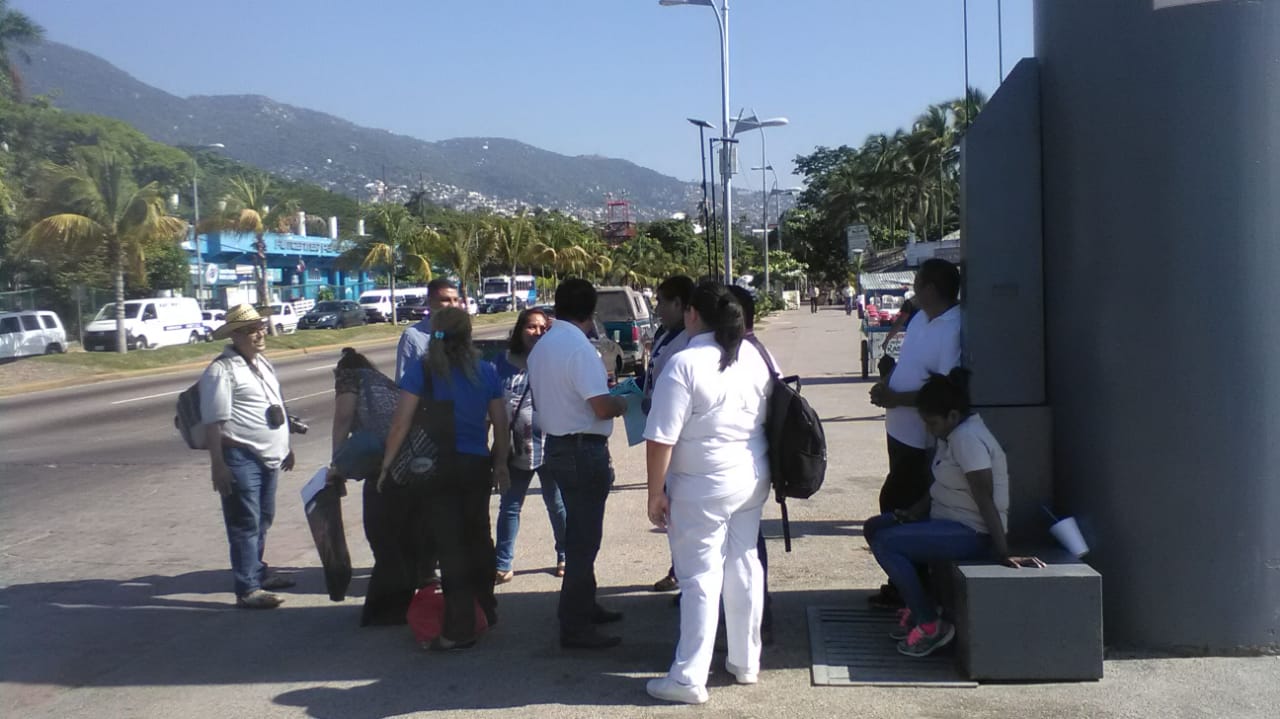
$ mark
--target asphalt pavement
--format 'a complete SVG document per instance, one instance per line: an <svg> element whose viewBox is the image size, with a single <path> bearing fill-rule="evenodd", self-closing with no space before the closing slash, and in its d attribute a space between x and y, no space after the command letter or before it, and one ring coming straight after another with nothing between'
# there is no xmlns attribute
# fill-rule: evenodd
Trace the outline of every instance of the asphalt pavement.
<svg viewBox="0 0 1280 719"><path fill-rule="evenodd" d="M984 685L976 689L890 689L811 686L805 607L861 602L882 579L861 538L861 519L872 513L885 466L882 413L867 402L868 384L856 377L858 334L855 323L836 308L785 312L771 319L759 333L786 371L804 377L804 393L824 419L832 459L826 486L812 501L791 503L795 551L783 553L776 507L766 509L778 641L766 651L759 685L737 687L715 660L709 705L695 709L659 704L645 695L643 682L666 671L676 639L678 617L669 597L647 590L669 565L665 537L650 530L644 512L643 449L627 446L620 426L611 444L619 481L611 497L598 570L603 603L625 612L622 647L602 653L562 651L556 642L554 557L548 523L535 487L526 503L516 557L516 579L498 589L500 622L472 651L443 655L420 650L405 627L359 628L360 601L372 559L361 531L359 486L345 500L348 538L356 570L350 597L339 603L329 602L297 492L304 480L328 458L335 349L277 360L290 408L311 424L311 433L295 439L299 470L283 477L266 553L269 564L299 581L278 611L235 610L224 533L205 453L186 450L172 425L175 396L199 375L194 369L0 399L0 711L7 717L290 717L493 716L610 717L658 716L689 712L718 717L971 717L1274 717L1280 702L1280 658L1161 658L1113 654L1100 683ZM393 365L393 344L367 349L372 361L389 372Z"/></svg>

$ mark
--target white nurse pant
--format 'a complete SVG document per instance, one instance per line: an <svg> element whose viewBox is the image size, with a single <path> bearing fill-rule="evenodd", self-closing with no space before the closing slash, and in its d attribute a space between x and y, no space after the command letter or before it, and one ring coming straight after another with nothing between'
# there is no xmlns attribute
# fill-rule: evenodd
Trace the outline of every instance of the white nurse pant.
<svg viewBox="0 0 1280 719"><path fill-rule="evenodd" d="M668 536L675 572L682 594L680 601L680 637L668 676L682 685L705 686L711 664L723 586L728 664L740 673L758 673L760 664L761 642L760 627L764 601L763 572L757 553L757 541L763 505L769 493L753 483L740 492L716 498L672 498L670 502Z"/></svg>

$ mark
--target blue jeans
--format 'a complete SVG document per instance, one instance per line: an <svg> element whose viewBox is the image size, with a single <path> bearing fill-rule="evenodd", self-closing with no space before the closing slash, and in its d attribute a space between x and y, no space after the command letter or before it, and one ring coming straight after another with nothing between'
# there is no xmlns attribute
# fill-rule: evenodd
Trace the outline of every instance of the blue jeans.
<svg viewBox="0 0 1280 719"><path fill-rule="evenodd" d="M236 596L242 597L260 588L267 569L262 560L266 534L274 518L278 470L269 468L251 451L237 447L225 447L223 451L224 460L233 477L233 493L221 499L225 525L230 548L230 557Z"/></svg>
<svg viewBox="0 0 1280 719"><path fill-rule="evenodd" d="M521 510L535 470L528 470L510 467L510 488L501 496L496 531L497 570L505 572L512 569L515 542L519 530ZM564 541L566 512L559 488L553 479L539 471L542 498L552 527L557 563L565 561Z"/></svg>
<svg viewBox="0 0 1280 719"><path fill-rule="evenodd" d="M900 592L916 623L928 623L937 620L936 605L924 588L917 572L917 565L938 561L977 559L987 557L990 552L990 537L956 521L932 519L900 525L891 514L883 514L866 520L863 527L864 535L877 561Z"/></svg>
<svg viewBox="0 0 1280 719"><path fill-rule="evenodd" d="M566 514L564 546L566 559L566 571L559 600L558 615L562 636L581 635L593 631L591 620L595 610L596 579L594 565L601 543L606 503L614 478L606 437L591 435L574 435L565 437L548 436L540 476L554 482L560 489Z"/></svg>

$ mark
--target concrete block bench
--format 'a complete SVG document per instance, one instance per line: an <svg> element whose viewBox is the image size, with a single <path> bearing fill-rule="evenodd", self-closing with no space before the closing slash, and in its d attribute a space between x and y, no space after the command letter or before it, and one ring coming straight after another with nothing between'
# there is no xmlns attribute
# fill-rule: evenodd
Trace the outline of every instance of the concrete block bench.
<svg viewBox="0 0 1280 719"><path fill-rule="evenodd" d="M1012 568L988 562L958 562L952 566L953 617L957 632L956 651L961 670L972 680L1049 681L1097 680L1103 676L1102 587L1101 575L1087 565L1070 558L1044 553L1038 555L1049 565L1046 569Z"/></svg>

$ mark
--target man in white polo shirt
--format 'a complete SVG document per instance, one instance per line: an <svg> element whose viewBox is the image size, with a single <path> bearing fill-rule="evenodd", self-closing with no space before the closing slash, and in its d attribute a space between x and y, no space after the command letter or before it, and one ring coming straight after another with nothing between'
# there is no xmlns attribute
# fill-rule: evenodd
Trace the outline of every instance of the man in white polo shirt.
<svg viewBox="0 0 1280 719"><path fill-rule="evenodd" d="M613 482L613 471L608 446L614 419L626 412L626 400L609 394L606 371L586 333L593 328L597 296L595 288L586 280L571 278L561 283L555 294L555 320L527 357L529 383L537 420L547 439L541 473L560 487L566 513L565 544L566 565L558 609L561 645L566 648L601 649L617 646L621 638L599 633L595 625L621 620L622 615L597 605L594 563L600 548L606 500Z"/></svg>
<svg viewBox="0 0 1280 719"><path fill-rule="evenodd" d="M886 409L886 426L889 462L889 471L879 496L881 514L910 508L928 494L931 481L928 452L930 441L926 428L915 406L916 394L932 374L947 375L961 360L961 311L959 305L960 277L958 269L952 262L935 258L923 263L915 276L913 302L920 309L909 322L896 365L888 377L873 386L870 393L872 403ZM868 601L878 606L901 606L901 601L893 587L887 584Z"/></svg>

